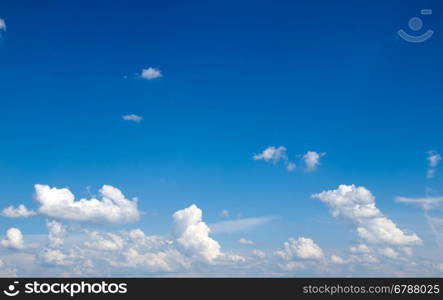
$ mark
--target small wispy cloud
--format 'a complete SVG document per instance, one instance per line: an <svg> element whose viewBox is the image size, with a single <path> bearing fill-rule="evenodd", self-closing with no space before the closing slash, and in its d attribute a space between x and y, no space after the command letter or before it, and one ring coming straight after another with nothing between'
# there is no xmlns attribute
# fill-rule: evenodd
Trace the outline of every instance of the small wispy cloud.
<svg viewBox="0 0 443 300"><path fill-rule="evenodd" d="M218 223L209 224L212 233L229 233L242 232L250 230L256 227L267 223L276 218L274 217L259 217L255 218L246 218L234 220L218 222Z"/></svg>
<svg viewBox="0 0 443 300"><path fill-rule="evenodd" d="M228 210L225 209L223 210L219 213L220 218L221 217L228 218L230 216L230 212Z"/></svg>
<svg viewBox="0 0 443 300"><path fill-rule="evenodd" d="M162 75L161 71L155 68L150 67L146 69L143 69L140 76L145 79L150 80L151 80L162 77Z"/></svg>
<svg viewBox="0 0 443 300"><path fill-rule="evenodd" d="M138 123L142 121L143 119L144 118L135 114L130 114L128 115L123 115L122 118L123 120L130 121Z"/></svg>
<svg viewBox="0 0 443 300"><path fill-rule="evenodd" d="M4 20L5 19L0 18L0 31L6 31L6 24Z"/></svg>
<svg viewBox="0 0 443 300"><path fill-rule="evenodd" d="M425 211L434 209L440 205L440 203L443 203L443 197L432 197L414 198L410 198L397 196L395 199L396 202L412 204L419 206L425 210Z"/></svg>
<svg viewBox="0 0 443 300"><path fill-rule="evenodd" d="M440 154L437 151L431 150L427 152L428 156L427 157L428 164L428 168L426 177L429 179L433 178L436 172L436 169L442 159Z"/></svg>
<svg viewBox="0 0 443 300"><path fill-rule="evenodd" d="M243 238L241 238L237 241L241 244L246 245L253 245L255 244L254 241Z"/></svg>
<svg viewBox="0 0 443 300"><path fill-rule="evenodd" d="M253 160L262 160L276 164L280 161L284 161L287 171L291 172L296 169L296 167L295 163L289 161L288 157L286 153L286 148L282 146L278 147L270 146L258 154L254 154L253 156Z"/></svg>
<svg viewBox="0 0 443 300"><path fill-rule="evenodd" d="M296 164L291 162L287 162L286 165L286 169L290 172L294 171L296 168Z"/></svg>
<svg viewBox="0 0 443 300"><path fill-rule="evenodd" d="M306 170L307 172L311 172L315 170L320 164L320 158L325 155L327 154L325 153L320 153L313 151L308 151L307 153L303 155L303 160L306 166Z"/></svg>

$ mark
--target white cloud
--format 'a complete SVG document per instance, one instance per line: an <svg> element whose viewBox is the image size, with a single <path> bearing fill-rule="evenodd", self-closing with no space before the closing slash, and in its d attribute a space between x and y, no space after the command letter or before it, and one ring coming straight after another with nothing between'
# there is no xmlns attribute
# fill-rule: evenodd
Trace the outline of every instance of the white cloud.
<svg viewBox="0 0 443 300"><path fill-rule="evenodd" d="M291 261L289 262L284 264L280 264L280 268L285 271L291 272L292 271L304 270L306 268L305 265L301 262L295 261Z"/></svg>
<svg viewBox="0 0 443 300"><path fill-rule="evenodd" d="M287 170L290 172L294 171L296 168L296 164L292 162L287 162L286 165Z"/></svg>
<svg viewBox="0 0 443 300"><path fill-rule="evenodd" d="M102 198L101 200L93 198L89 200L81 198L78 202L74 200L74 196L68 188L51 188L46 185L35 184L36 195L36 199L41 205L38 210L39 213L53 218L75 221L97 223L125 223L137 221L140 217L140 213L137 208L137 199L127 200L120 190L109 185L104 185L100 191Z"/></svg>
<svg viewBox="0 0 443 300"><path fill-rule="evenodd" d="M134 249L128 249L124 254L126 260L130 266L139 266L151 272L159 272L157 271L170 272L182 268L186 269L190 267L190 263L181 253L174 249L170 249L163 251L152 253L151 252L141 253Z"/></svg>
<svg viewBox="0 0 443 300"><path fill-rule="evenodd" d="M324 191L318 194L312 195L312 197L317 198L328 205L333 216L349 220L354 223L357 232L359 236L368 242L373 243L384 243L396 245L404 245L421 244L421 239L414 233L408 234L399 229L393 221L383 215L379 209L375 205L375 198L370 191L363 187L357 187L354 185L340 185L337 190Z"/></svg>
<svg viewBox="0 0 443 300"><path fill-rule="evenodd" d="M440 154L437 152L432 150L427 152L428 156L427 158L429 167L427 172L427 176L426 176L428 179L433 178L436 172L436 169L441 160L442 159Z"/></svg>
<svg viewBox="0 0 443 300"><path fill-rule="evenodd" d="M124 248L124 242L123 238L116 234L112 233L107 233L103 234L95 231L87 231L88 234L91 240L84 243L85 247L91 248L102 251L114 251L119 250Z"/></svg>
<svg viewBox="0 0 443 300"><path fill-rule="evenodd" d="M230 216L230 212L228 210L225 209L223 210L219 213L220 218L221 217L228 218Z"/></svg>
<svg viewBox="0 0 443 300"><path fill-rule="evenodd" d="M49 241L50 247L57 248L62 246L64 241L64 238L66 234L66 230L64 226L60 223L54 220L52 221L47 221L47 227L49 231L48 237Z"/></svg>
<svg viewBox="0 0 443 300"><path fill-rule="evenodd" d="M287 160L286 152L286 148L282 146L281 146L277 148L273 146L271 146L267 148L260 154L255 154L253 157L254 160L264 160L268 162L271 162L276 163L281 160Z"/></svg>
<svg viewBox="0 0 443 300"><path fill-rule="evenodd" d="M213 233L227 233L242 232L250 230L260 225L265 224L274 219L274 217L260 217L256 218L246 218L234 220L225 221L214 223L209 225Z"/></svg>
<svg viewBox="0 0 443 300"><path fill-rule="evenodd" d="M397 202L413 204L417 205L424 209L426 211L431 210L439 206L443 201L443 197L434 197L414 198L400 197L396 197L395 200Z"/></svg>
<svg viewBox="0 0 443 300"><path fill-rule="evenodd" d="M75 264L82 260L91 259L93 264L99 262L99 264L104 263L114 271L125 270L132 270L129 272L143 272L140 274L146 274L146 272L173 272L191 268L193 260L182 254L176 247L174 242L158 236L147 236L141 229L134 229L129 231L113 232L103 232L84 230L89 239L83 243L82 247L75 247L76 253L69 254L65 260L69 263L75 259ZM95 271L91 270L92 274Z"/></svg>
<svg viewBox="0 0 443 300"><path fill-rule="evenodd" d="M27 209L25 205L21 204L18 207L10 206L2 210L2 211L1 215L5 217L14 218L25 218L36 215L36 213L34 211L30 210Z"/></svg>
<svg viewBox="0 0 443 300"><path fill-rule="evenodd" d="M326 154L324 153L318 153L314 151L308 151L304 156L303 154L303 159L305 163L307 172L311 172L315 170L320 163L320 158Z"/></svg>
<svg viewBox="0 0 443 300"><path fill-rule="evenodd" d="M300 237L297 239L291 238L286 242L284 244L284 248L276 252L276 254L286 260L290 260L294 258L305 259L321 259L323 256L323 251L313 240L309 238Z"/></svg>
<svg viewBox="0 0 443 300"><path fill-rule="evenodd" d="M246 262L247 260L245 257L234 253L222 253L217 259L216 264L214 264L212 265L223 266L233 265L237 266Z"/></svg>
<svg viewBox="0 0 443 300"><path fill-rule="evenodd" d="M174 223L173 228L173 233L178 246L186 253L192 257L195 257L203 260L207 262L211 262L221 254L219 243L213 239L209 237L210 229L202 220L202 211L196 205L192 205L189 207L178 211L173 214L173 219Z"/></svg>
<svg viewBox="0 0 443 300"><path fill-rule="evenodd" d="M259 154L254 154L253 157L254 160L262 160L276 164L280 161L284 161L285 164L288 171L291 172L296 169L296 165L288 160L288 158L286 154L286 148L282 146L281 146L277 148L273 146L270 146L264 150Z"/></svg>
<svg viewBox="0 0 443 300"><path fill-rule="evenodd" d="M339 256L335 255L332 255L330 260L331 260L332 265L333 264L337 264L339 265L348 263L344 260L344 259Z"/></svg>
<svg viewBox="0 0 443 300"><path fill-rule="evenodd" d="M42 253L41 254L41 258L44 263L49 265L64 266L72 265L73 263L70 256L65 254L60 250L56 249L44 249Z"/></svg>
<svg viewBox="0 0 443 300"><path fill-rule="evenodd" d="M135 114L130 114L128 115L123 115L122 118L123 120L130 121L137 123L140 123L143 119L144 118Z"/></svg>
<svg viewBox="0 0 443 300"><path fill-rule="evenodd" d="M141 247L152 250L153 249L159 249L164 246L167 245L171 245L173 242L165 239L159 236L148 236L140 229L135 229L125 233L125 236L129 238L130 241L127 243L131 242L136 246Z"/></svg>
<svg viewBox="0 0 443 300"><path fill-rule="evenodd" d="M353 253L369 253L370 251L370 250L367 245L363 244L360 244L356 246L351 246L350 248L350 252Z"/></svg>
<svg viewBox="0 0 443 300"><path fill-rule="evenodd" d="M150 67L147 69L143 69L141 73L141 77L145 79L150 80L162 77L162 72L161 74L160 70Z"/></svg>
<svg viewBox="0 0 443 300"><path fill-rule="evenodd" d="M260 259L262 259L266 258L267 255L266 254L264 251L258 249L254 249L252 252L253 255Z"/></svg>
<svg viewBox="0 0 443 300"><path fill-rule="evenodd" d="M237 241L241 244L246 245L253 245L255 244L254 241L243 238L241 238Z"/></svg>
<svg viewBox="0 0 443 300"><path fill-rule="evenodd" d="M365 253L358 253L356 254L351 256L350 259L351 262L359 264L375 264L379 262L379 259L375 256L373 254Z"/></svg>
<svg viewBox="0 0 443 300"><path fill-rule="evenodd" d="M439 163L441 160L441 155L439 154L435 151L430 151L429 150L427 159L429 164L429 167L433 168L437 167Z"/></svg>
<svg viewBox="0 0 443 300"><path fill-rule="evenodd" d="M428 212L441 206L440 204L443 202L443 197L433 197L415 198L397 197L394 199L398 202L412 204L416 205L420 207L424 210L424 216L427 222L427 223L430 228L433 235L435 236L436 242L439 246L439 247L443 249L443 218L441 218L429 215Z"/></svg>
<svg viewBox="0 0 443 300"><path fill-rule="evenodd" d="M393 249L389 247L386 248L382 250L382 254L387 257L393 259L398 259L399 257L399 253L397 252Z"/></svg>
<svg viewBox="0 0 443 300"><path fill-rule="evenodd" d="M9 230L8 228L6 235L6 239L2 239L0 242L0 245L7 248L19 249L23 249L24 248L24 244L22 232L19 229L15 228L10 228Z"/></svg>
<svg viewBox="0 0 443 300"><path fill-rule="evenodd" d="M4 20L5 19L0 18L0 31L6 31L6 24Z"/></svg>

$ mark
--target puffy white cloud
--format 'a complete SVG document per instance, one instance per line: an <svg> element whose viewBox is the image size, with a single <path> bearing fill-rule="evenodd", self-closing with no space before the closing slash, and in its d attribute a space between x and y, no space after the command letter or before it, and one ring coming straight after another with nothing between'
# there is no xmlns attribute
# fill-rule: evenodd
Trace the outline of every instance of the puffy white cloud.
<svg viewBox="0 0 443 300"><path fill-rule="evenodd" d="M51 188L46 185L35 184L36 198L40 205L38 212L42 214L54 218L75 221L97 223L125 223L137 221L140 216L137 206L137 199L127 200L120 190L109 185L104 185L100 191L102 198L101 200L93 198L89 200L81 198L78 202L74 200L74 196L68 188Z"/></svg>
<svg viewBox="0 0 443 300"><path fill-rule="evenodd" d="M408 245L421 244L421 239L414 233L406 234L396 226L394 222L389 219L385 217L378 217L372 219L368 222L357 228L357 232L359 236L371 243L385 243L397 245Z"/></svg>
<svg viewBox="0 0 443 300"><path fill-rule="evenodd" d="M306 166L306 170L307 172L311 172L315 170L320 163L320 158L326 154L324 153L318 153L314 151L307 151L307 153L303 155L303 159Z"/></svg>
<svg viewBox="0 0 443 300"><path fill-rule="evenodd" d="M350 248L350 252L353 253L369 253L370 251L369 247L367 245L363 244L360 244L356 246L351 246Z"/></svg>
<svg viewBox="0 0 443 300"><path fill-rule="evenodd" d="M255 154L253 157L254 160L264 160L268 162L271 162L276 163L281 160L287 160L286 149L285 147L281 146L277 148L273 146L271 146L267 148L260 154Z"/></svg>
<svg viewBox="0 0 443 300"><path fill-rule="evenodd" d="M371 249L365 244L357 244L359 245L351 246L349 249L351 253L350 259L346 260L347 263L362 264L375 264L379 262L379 260L377 256L377 253ZM383 248L379 253L383 254Z"/></svg>
<svg viewBox="0 0 443 300"><path fill-rule="evenodd" d="M196 205L192 205L189 207L178 211L173 214L173 219L174 223L173 228L173 234L178 245L183 251L189 255L203 260L207 262L211 262L221 254L219 243L213 239L209 237L210 229L202 220L202 211Z"/></svg>
<svg viewBox="0 0 443 300"><path fill-rule="evenodd" d="M330 259L331 263L333 264L337 264L339 265L348 263L344 260L344 259L339 256L335 255L332 255Z"/></svg>
<svg viewBox="0 0 443 300"><path fill-rule="evenodd" d="M180 268L187 269L190 267L190 262L181 253L174 249L168 249L164 251L156 252L152 252L140 253L134 249L129 249L124 253L127 263L131 266L138 266L143 268L151 272L162 271L171 272L180 269Z"/></svg>
<svg viewBox="0 0 443 300"><path fill-rule="evenodd" d="M436 168L442 159L440 154L437 152L432 150L427 152L428 156L427 158L429 167L427 173L427 178L433 178L436 172Z"/></svg>
<svg viewBox="0 0 443 300"><path fill-rule="evenodd" d="M6 235L6 239L2 239L0 242L0 245L4 247L16 249L23 249L24 247L24 242L22 233L19 229L15 228L10 228L9 230L8 228Z"/></svg>
<svg viewBox="0 0 443 300"><path fill-rule="evenodd" d="M132 270L129 272L134 272L141 271L143 275L147 272L171 272L187 270L191 267L193 260L182 253L177 248L174 242L158 236L147 236L140 228L128 231L112 232L101 232L85 230L85 232L88 236L88 240L82 244L81 250L75 249L81 253L69 254L67 261L70 262L74 257L77 262L82 257L92 258L96 262L101 260L114 270Z"/></svg>
<svg viewBox="0 0 443 300"><path fill-rule="evenodd" d="M425 211L434 209L440 205L440 203L443 203L443 197L431 197L415 198L399 197L394 198L397 202L413 204L417 205L424 209Z"/></svg>
<svg viewBox="0 0 443 300"><path fill-rule="evenodd" d="M296 165L288 160L285 147L281 146L277 148L273 146L271 146L262 151L262 153L256 154L253 155L253 159L256 160L263 160L267 162L270 162L274 164L278 163L280 161L284 161L285 164L288 171L292 171L296 169Z"/></svg>
<svg viewBox="0 0 443 300"><path fill-rule="evenodd" d="M173 241L168 240L159 236L147 236L143 231L139 229L135 229L125 233L125 236L129 238L129 240L128 244L131 243L138 247L142 247L149 250L158 249L162 248L164 246L168 246L173 244Z"/></svg>
<svg viewBox="0 0 443 300"><path fill-rule="evenodd" d="M5 19L0 18L0 31L6 31L6 24L4 20Z"/></svg>
<svg viewBox="0 0 443 300"><path fill-rule="evenodd" d="M150 80L162 77L162 72L161 74L160 70L150 67L146 69L143 69L141 73L141 77L145 79Z"/></svg>
<svg viewBox="0 0 443 300"><path fill-rule="evenodd" d="M246 245L253 245L255 244L254 241L243 238L241 238L237 241L241 244Z"/></svg>
<svg viewBox="0 0 443 300"><path fill-rule="evenodd" d="M214 223L209 225L213 233L227 233L242 232L250 230L258 226L265 224L274 219L274 217L260 217L256 218L246 218L234 220L225 221Z"/></svg>
<svg viewBox="0 0 443 300"><path fill-rule="evenodd" d="M230 216L230 212L228 210L225 209L223 210L219 213L220 218L221 217L228 218Z"/></svg>
<svg viewBox="0 0 443 300"><path fill-rule="evenodd" d="M312 197L317 198L328 205L333 216L343 218L349 220L354 223L357 232L359 236L368 242L373 243L384 243L396 245L404 245L421 244L421 239L414 233L408 234L399 229L393 221L383 215L379 209L375 205L375 198L370 191L363 187L357 187L354 185L340 185L337 190L324 191L318 194L311 195Z"/></svg>
<svg viewBox="0 0 443 300"><path fill-rule="evenodd" d="M72 265L73 263L70 256L57 249L44 249L41 255L42 262L49 265L64 266Z"/></svg>
<svg viewBox="0 0 443 300"><path fill-rule="evenodd" d="M64 238L66 234L66 230L63 224L60 223L54 220L52 221L47 221L47 227L49 231L48 238L50 247L57 248L62 246L64 241Z"/></svg>
<svg viewBox="0 0 443 300"><path fill-rule="evenodd" d="M392 259L398 259L399 257L399 253L390 247L386 247L388 248L384 248L381 253L385 256Z"/></svg>
<svg viewBox="0 0 443 300"><path fill-rule="evenodd" d="M123 115L122 118L123 120L130 121L138 123L142 121L143 119L144 118L135 114L130 114L128 115Z"/></svg>
<svg viewBox="0 0 443 300"><path fill-rule="evenodd" d="M25 218L36 215L36 213L34 211L30 210L27 209L25 205L21 204L18 207L10 206L2 210L2 211L1 215L5 217L14 218Z"/></svg>
<svg viewBox="0 0 443 300"><path fill-rule="evenodd" d="M286 260L290 260L294 258L305 259L321 259L323 256L323 251L313 240L309 238L300 237L297 239L291 238L286 242L284 244L284 248L276 252L276 254Z"/></svg>
<svg viewBox="0 0 443 300"><path fill-rule="evenodd" d="M106 251L114 251L118 250L123 249L124 245L124 239L118 235L113 233L104 233L104 234L94 231L87 231L90 238L90 241L85 242L84 245L89 248L92 248L97 250Z"/></svg>

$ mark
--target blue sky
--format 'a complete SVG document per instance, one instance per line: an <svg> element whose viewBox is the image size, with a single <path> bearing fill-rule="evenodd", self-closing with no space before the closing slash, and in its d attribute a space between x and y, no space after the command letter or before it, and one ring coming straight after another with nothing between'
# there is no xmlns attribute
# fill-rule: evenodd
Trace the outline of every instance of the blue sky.
<svg viewBox="0 0 443 300"><path fill-rule="evenodd" d="M348 248L363 242L352 224L360 221L335 218L326 204L310 195L337 189L342 184L366 187L375 196L377 208L400 228L418 235L423 243L414 247L414 259L438 266L443 270L443 256L431 261L441 251L421 207L395 202L396 197L439 197L443 178L436 162L434 177L426 178L430 165L426 158L443 151L441 115L443 111L441 82L443 66L441 53L442 7L438 1L395 1L354 5L348 1L313 3L309 1L195 1L188 3L177 1L74 1L3 1L0 5L0 17L6 24L0 31L0 96L3 112L0 122L0 175L2 207L23 205L39 214L26 218L0 218L0 235L5 236L8 228L19 228L25 238L42 245L48 232L46 219L61 222L72 238L87 228L101 232L115 232L140 228L148 235L171 236L172 214L193 204L203 211L203 220L211 229L216 223L254 218L267 221L248 229L225 233L212 232L210 236L220 243L222 250L247 256L248 247L237 242L241 238L253 240L256 248L274 254L289 237L308 237L320 245L324 253L345 256ZM35 184L68 189L79 198L92 198L104 184L119 188L128 199L138 197L138 210L143 212L138 221L115 224L93 224L42 213L35 197ZM424 20L422 32L432 29L436 34L423 43L410 43L397 36L398 29L408 30L408 20L416 15ZM39 251L25 248L22 254L35 257L36 270L26 271L15 265L18 275L61 271L51 264L39 264ZM270 146L285 147L284 157L276 163L252 158ZM324 154L315 170L308 172L302 156L309 151ZM357 275L393 275L392 271L376 268L372 273L363 268ZM140 75L149 67L161 72L161 77L148 80ZM281 274L276 264L262 273L266 276ZM141 122L124 121L121 117L130 114L141 116ZM127 275L151 275L143 270L127 270ZM287 172L284 160L296 163L296 170ZM405 275L427 275L420 270L408 270ZM380 251L392 246L375 244L372 251ZM14 251L6 248L2 260L7 261ZM221 274L217 266L209 266L209 274ZM433 15L419 15L423 8L433 9ZM441 218L441 211L434 209L425 212ZM229 210L229 217L219 216L221 210ZM231 266L227 274L240 274ZM313 275L328 276L320 271ZM291 270L286 276L297 274Z"/></svg>

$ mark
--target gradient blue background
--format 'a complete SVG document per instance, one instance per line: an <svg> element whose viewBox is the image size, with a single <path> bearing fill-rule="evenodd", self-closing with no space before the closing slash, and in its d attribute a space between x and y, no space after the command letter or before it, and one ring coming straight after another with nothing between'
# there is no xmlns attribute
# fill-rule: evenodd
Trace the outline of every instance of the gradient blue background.
<svg viewBox="0 0 443 300"><path fill-rule="evenodd" d="M426 185L438 190L443 178L439 173L430 181L426 180L426 150L443 150L442 55L443 9L440 1L392 1L386 2L320 1L35 1L0 1L0 16L6 20L7 28L0 42L0 181L2 206L22 204L35 208L32 196L34 183L70 188L79 197L89 197L86 186L94 193L105 183L121 188L127 197L139 197L139 206L146 214L139 223L128 227L139 227L149 234L168 234L173 212L194 203L203 209L205 222L220 222L219 211L226 209L235 217L275 216L275 220L248 233L220 235L216 238L226 245L244 235L256 241L262 247L279 244L290 236L309 236L325 247L337 247L356 238L345 223L334 220L323 203L310 198L311 194L335 188L340 184L364 185L375 194L379 208L402 228L407 227L425 239L431 239L420 209L393 202L395 195L424 196ZM410 44L397 37L397 29L406 29L409 18L420 15L421 8L433 8L433 16L423 16L424 29L434 29L435 35L424 44ZM289 174L284 168L252 160L252 155L272 145L287 147L289 158L298 162L298 171ZM313 173L304 173L297 157L309 150L326 152L319 169ZM47 230L41 219L20 220L0 218L0 227L20 225L24 233L43 233ZM150 81L137 78L142 68L159 68L164 77ZM131 113L141 115L145 119L139 124L123 121L120 116Z"/></svg>

